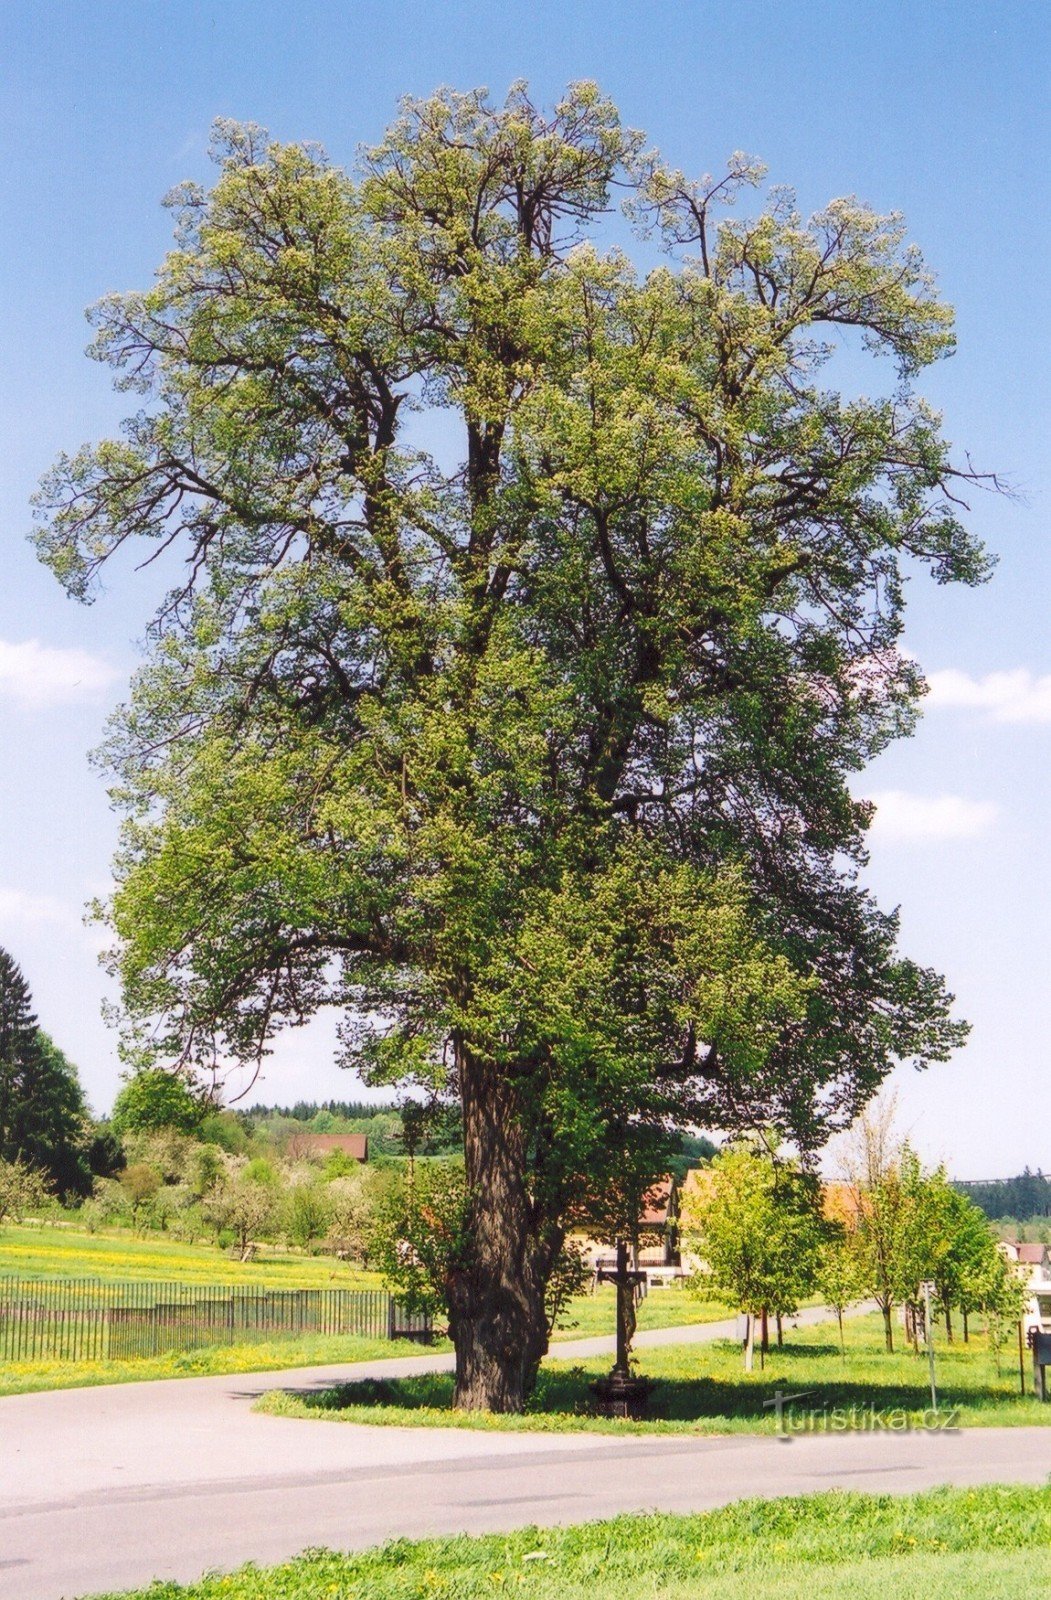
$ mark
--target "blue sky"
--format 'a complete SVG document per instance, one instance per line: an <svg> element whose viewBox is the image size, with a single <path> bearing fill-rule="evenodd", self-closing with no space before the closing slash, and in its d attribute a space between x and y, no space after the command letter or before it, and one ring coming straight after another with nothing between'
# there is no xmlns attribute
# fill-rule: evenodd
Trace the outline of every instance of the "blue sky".
<svg viewBox="0 0 1051 1600"><path fill-rule="evenodd" d="M924 383L961 452L1008 477L1021 499L976 498L972 520L1001 556L990 587L960 594L915 582L906 642L935 685L919 735L881 758L858 787L880 801L869 878L885 904L901 904L904 947L946 972L975 1031L958 1059L925 1075L897 1074L903 1120L925 1153L974 1178L1051 1163L1046 1042L1051 1031L1051 767L1049 347L1051 11L1037 1L841 0L520 3L288 0L116 0L20 4L0 8L0 528L5 548L0 603L0 940L24 965L44 1024L78 1063L95 1107L105 1109L118 1082L114 1041L98 1015L107 982L95 963L99 937L80 924L84 900L105 889L115 833L102 782L86 758L131 669L156 590L156 578L123 571L91 609L68 602L25 543L30 492L57 452L113 430L123 410L103 371L84 359L83 308L105 291L147 283L170 238L160 196L182 177L207 177L208 126L217 115L262 121L279 138L316 138L341 163L382 133L401 94L486 84L499 96L520 76L547 102L571 79L592 76L679 166L709 171L737 148L756 154L811 207L852 192L882 209L901 209L958 313L960 350ZM331 1065L331 1034L325 1026L286 1039L259 1093L272 1100L353 1093L354 1083Z"/></svg>

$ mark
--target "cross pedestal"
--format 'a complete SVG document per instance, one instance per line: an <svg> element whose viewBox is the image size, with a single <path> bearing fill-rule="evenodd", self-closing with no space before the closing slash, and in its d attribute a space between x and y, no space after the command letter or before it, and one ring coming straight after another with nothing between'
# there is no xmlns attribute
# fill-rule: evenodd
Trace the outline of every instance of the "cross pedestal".
<svg viewBox="0 0 1051 1600"><path fill-rule="evenodd" d="M612 1282L616 1287L616 1352L614 1365L608 1377L596 1381L590 1386L598 1399L600 1414L629 1418L644 1418L648 1413L648 1404L652 1386L649 1380L631 1374L629 1362L630 1347L629 1322L636 1286L646 1278L643 1272L628 1267L627 1242L620 1238L616 1244L616 1270L600 1268L596 1274L598 1282Z"/></svg>

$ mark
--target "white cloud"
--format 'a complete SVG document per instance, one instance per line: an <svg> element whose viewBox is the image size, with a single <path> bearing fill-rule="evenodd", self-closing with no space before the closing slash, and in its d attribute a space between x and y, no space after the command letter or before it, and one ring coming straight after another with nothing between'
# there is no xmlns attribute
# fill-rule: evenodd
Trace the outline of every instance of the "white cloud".
<svg viewBox="0 0 1051 1600"><path fill-rule="evenodd" d="M101 659L81 649L47 646L34 638L20 643L0 640L0 698L10 700L22 709L37 710L90 698L110 686L119 676L117 670Z"/></svg>
<svg viewBox="0 0 1051 1600"><path fill-rule="evenodd" d="M986 711L992 720L1008 723L1051 723L1051 674L1036 676L1029 669L1020 668L974 677L957 669L947 669L927 674L929 693L924 704L933 709L973 708Z"/></svg>
<svg viewBox="0 0 1051 1600"><path fill-rule="evenodd" d="M21 890L0 887L0 928L12 923L25 927L39 927L43 925L78 931L83 930L83 912L49 895L32 894Z"/></svg>
<svg viewBox="0 0 1051 1600"><path fill-rule="evenodd" d="M93 921L86 924L87 904L67 902L49 894L36 894L18 889L0 886L0 945L7 945L11 930L26 938L72 938L83 948L97 956L112 945L113 939L109 928Z"/></svg>
<svg viewBox="0 0 1051 1600"><path fill-rule="evenodd" d="M900 790L888 790L869 796L877 809L870 830L870 838L892 841L923 841L932 842L974 839L986 832L996 818L998 808L990 802L974 801L957 795L923 796Z"/></svg>

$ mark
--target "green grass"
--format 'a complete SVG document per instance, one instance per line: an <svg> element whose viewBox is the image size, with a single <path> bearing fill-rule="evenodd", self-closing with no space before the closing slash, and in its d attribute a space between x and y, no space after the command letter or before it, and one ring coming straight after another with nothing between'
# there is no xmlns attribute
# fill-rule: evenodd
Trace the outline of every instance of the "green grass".
<svg viewBox="0 0 1051 1600"><path fill-rule="evenodd" d="M265 1249L252 1261L243 1263L209 1244L189 1245L157 1235L137 1236L119 1229L93 1233L71 1227L7 1225L0 1229L0 1276L223 1283L254 1283L291 1288L345 1287L380 1288L382 1277L329 1258ZM676 1287L652 1291L639 1309L639 1331L720 1320L733 1315L732 1310ZM615 1320L615 1289L608 1285L573 1299L554 1337L570 1339L612 1334Z"/></svg>
<svg viewBox="0 0 1051 1600"><path fill-rule="evenodd" d="M801 1404L816 1413L814 1428L872 1427L872 1406L887 1424L919 1426L930 1403L926 1359L906 1349L889 1356L883 1351L881 1318L864 1315L846 1323L847 1355L844 1360L834 1339L834 1325L825 1324L790 1332L784 1349L769 1352L764 1370L743 1373L740 1346L729 1341L648 1349L637 1352L637 1368L655 1381L652 1422L632 1422L596 1417L589 1383L608 1369L608 1357L575 1364L548 1358L526 1414L512 1418L452 1411L452 1376L437 1374L345 1385L306 1395L280 1389L266 1396L259 1405L273 1415L366 1422L513 1430L715 1434L776 1432L777 1422L771 1402L776 1391L813 1391ZM1018 1425L1051 1423L1051 1407L1018 1394L1018 1373L1008 1354L999 1377L984 1336L976 1334L968 1346L940 1344L936 1356L943 1425ZM801 1425L799 1411L789 1414Z"/></svg>
<svg viewBox="0 0 1051 1600"><path fill-rule="evenodd" d="M0 1364L0 1396L63 1388L106 1385L150 1380L285 1370L295 1368L388 1359L422 1352L416 1344L343 1335L319 1335L174 1352L157 1357L109 1362L70 1362L46 1361ZM439 1341L428 1348L428 1354L452 1348Z"/></svg>
<svg viewBox="0 0 1051 1600"><path fill-rule="evenodd" d="M992 1487L967 1490L944 1489L908 1497L831 1493L769 1501L749 1501L697 1516L625 1516L608 1521L547 1530L523 1529L512 1534L393 1542L355 1555L313 1551L277 1568L244 1567L233 1575L208 1577L190 1587L159 1582L122 1600L453 1600L512 1594L524 1600L652 1600L752 1600L767 1594L782 1600L915 1600L1015 1600L1046 1591L1046 1559L1051 1536L1051 1489L1025 1487Z"/></svg>
<svg viewBox="0 0 1051 1600"><path fill-rule="evenodd" d="M644 1331L676 1326L686 1326L731 1319L735 1316L734 1310L723 1304L703 1299L679 1286L650 1291L638 1308L638 1331ZM554 1339L574 1339L603 1335L612 1336L615 1328L615 1287L607 1284L574 1299L555 1330Z"/></svg>
<svg viewBox="0 0 1051 1600"><path fill-rule="evenodd" d="M81 1278L94 1277L110 1280L150 1279L169 1282L256 1283L289 1288L349 1287L376 1288L383 1286L379 1274L363 1272L331 1257L317 1257L267 1250L244 1264L211 1244L190 1245L156 1235L140 1236L116 1230L91 1234L81 1229L48 1226L6 1225L0 1228L0 1276Z"/></svg>

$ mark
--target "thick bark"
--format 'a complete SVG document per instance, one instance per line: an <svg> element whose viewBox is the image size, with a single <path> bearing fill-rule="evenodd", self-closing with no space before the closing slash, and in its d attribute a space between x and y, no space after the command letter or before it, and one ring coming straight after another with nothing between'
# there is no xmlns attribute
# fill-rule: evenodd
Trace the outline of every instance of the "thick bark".
<svg viewBox="0 0 1051 1600"><path fill-rule="evenodd" d="M510 1413L523 1411L548 1343L544 1298L547 1279L562 1239L558 1229L541 1230L527 1183L526 1143L511 1087L491 1068L460 1047L457 1054L464 1123L465 1171L468 1195L466 1258L453 1273L449 1285L450 1329L456 1351L455 1406L459 1409Z"/></svg>

